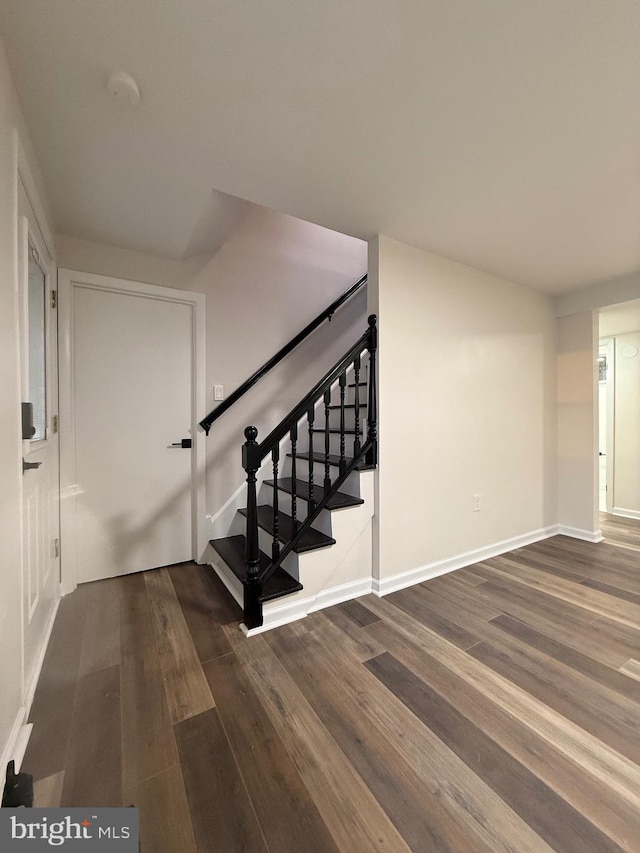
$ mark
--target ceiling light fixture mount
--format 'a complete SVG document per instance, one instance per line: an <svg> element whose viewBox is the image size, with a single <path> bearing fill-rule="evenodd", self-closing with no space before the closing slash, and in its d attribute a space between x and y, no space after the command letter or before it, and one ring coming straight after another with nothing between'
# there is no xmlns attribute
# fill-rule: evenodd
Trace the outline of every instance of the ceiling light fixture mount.
<svg viewBox="0 0 640 853"><path fill-rule="evenodd" d="M127 72L121 71L116 71L111 73L106 82L107 90L116 102L130 108L134 108L138 106L140 102L140 92L137 83Z"/></svg>

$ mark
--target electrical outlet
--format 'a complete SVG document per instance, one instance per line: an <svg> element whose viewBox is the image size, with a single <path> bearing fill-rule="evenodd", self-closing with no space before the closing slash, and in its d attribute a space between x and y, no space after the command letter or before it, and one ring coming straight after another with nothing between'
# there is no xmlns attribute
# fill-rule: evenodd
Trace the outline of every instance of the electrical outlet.
<svg viewBox="0 0 640 853"><path fill-rule="evenodd" d="M474 496L473 494L473 511L475 512L480 511L481 507L481 497L479 494L475 494Z"/></svg>
<svg viewBox="0 0 640 853"><path fill-rule="evenodd" d="M214 385L214 401L222 401L224 398L223 385Z"/></svg>

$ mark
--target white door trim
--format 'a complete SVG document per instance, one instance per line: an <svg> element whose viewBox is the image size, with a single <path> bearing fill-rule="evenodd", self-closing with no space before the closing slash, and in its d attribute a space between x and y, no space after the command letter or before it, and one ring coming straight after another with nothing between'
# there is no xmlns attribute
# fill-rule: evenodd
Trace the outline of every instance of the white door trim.
<svg viewBox="0 0 640 853"><path fill-rule="evenodd" d="M614 338L601 338L600 345L606 345L607 369L606 402L606 483L607 487L606 500L606 513L612 514L614 505L615 471L615 349Z"/></svg>
<svg viewBox="0 0 640 853"><path fill-rule="evenodd" d="M26 155L21 142L18 137L18 175L29 201L42 241L46 247L50 261L54 261L56 254L54 237L48 225L44 206L41 199Z"/></svg>
<svg viewBox="0 0 640 853"><path fill-rule="evenodd" d="M14 209L17 220L17 237L16 250L22 257L17 266L17 276L28 275L28 244L30 236L37 249L45 271L46 293L55 285L56 254L53 235L48 225L46 211L18 132L13 129L16 158L16 182L14 186ZM17 712L12 730L5 746L0 767L5 767L8 759L15 759L18 770L27 746L32 727L27 721L59 603L60 586L57 575L58 564L49 568L57 574L52 581L54 596L50 612L37 641L37 650L31 673L26 673L24 604L25 584L25 518L23 500L24 480L20 479L20 536L21 540L20 559L20 644L21 706ZM54 358L49 366L54 371L47 383L48 436L39 446L55 444L55 440L50 433L51 417L57 413L57 368ZM58 491L58 455L54 448L54 458L55 507L52 533L59 538ZM20 304L16 316L18 338L21 349L24 345L24 305ZM20 387L16 386L17 395L16 406L25 398L22 393L24 378L24 353L20 352ZM55 329L56 319L49 309L46 316L49 347L51 326ZM20 456L27 455L30 449L28 441L20 440ZM26 290L23 281L16 281L18 292ZM26 200L26 208L21 199L22 191ZM57 353L55 349L50 351L51 356Z"/></svg>
<svg viewBox="0 0 640 853"><path fill-rule="evenodd" d="M63 595L73 591L77 583L77 571L73 544L77 532L73 501L67 500L73 495L64 493L76 482L74 465L75 432L73 415L74 407L74 393L72 364L73 342L72 294L74 286L152 297L156 299L190 305L193 309L193 351L191 433L194 450L192 454L192 558L200 563L207 546L206 513L206 459L205 432L197 425L205 410L205 294L65 269L58 269L59 310L60 430L62 504L61 521L62 583ZM149 411L149 417L154 418L154 413Z"/></svg>

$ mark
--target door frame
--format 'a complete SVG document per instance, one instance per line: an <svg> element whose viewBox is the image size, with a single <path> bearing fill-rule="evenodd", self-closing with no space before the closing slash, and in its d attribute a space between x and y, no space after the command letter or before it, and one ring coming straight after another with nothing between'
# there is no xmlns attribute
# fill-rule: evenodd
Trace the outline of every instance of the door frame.
<svg viewBox="0 0 640 853"><path fill-rule="evenodd" d="M615 337L607 337L599 339L599 352L606 347L607 376L606 381L606 460L605 464L606 472L606 512L612 515L614 503L615 452Z"/></svg>
<svg viewBox="0 0 640 853"><path fill-rule="evenodd" d="M205 370L205 294L61 268L58 272L59 312L59 353L61 512L62 593L67 594L75 589L77 582L77 570L74 544L76 540L77 529L73 486L76 482L74 461L75 441L73 364L73 289L78 287L143 296L192 306L192 407L191 416L192 460L191 481L192 560L201 562L208 543L206 523L206 457L205 434L198 424L206 405Z"/></svg>
<svg viewBox="0 0 640 853"><path fill-rule="evenodd" d="M56 252L53 234L49 227L45 208L20 137L16 132L17 161L16 196L18 269L18 275L28 274L28 244L30 236L40 256L45 274L45 294L55 290L56 280ZM58 577L54 579L54 601L38 642L38 650L33 670L28 679L25 669L25 644L26 628L24 620L25 549L26 521L23 507L24 499L23 479L21 478L20 492L21 586L21 661L22 697L26 720L32 703L58 607L60 595L59 557L54 561L58 564L50 569L57 572ZM47 334L48 366L52 371L46 382L47 406L48 417L45 438L38 443L40 448L55 446L57 439L52 426L53 418L58 412L58 395L57 344L51 342L52 331L57 333L55 313L48 309L45 315ZM56 469L54 479L56 487L50 498L55 506L53 527L56 538L60 537L59 493L59 445L54 462ZM22 349L25 345L23 333L24 304L19 304L18 314L20 351L20 378L19 401L23 399L23 389L24 377L22 373L25 362ZM20 448L22 458L28 455L31 448L28 441L21 439ZM21 188L25 195L27 207L25 214L21 214L20 192ZM21 281L18 286L18 294L24 286Z"/></svg>

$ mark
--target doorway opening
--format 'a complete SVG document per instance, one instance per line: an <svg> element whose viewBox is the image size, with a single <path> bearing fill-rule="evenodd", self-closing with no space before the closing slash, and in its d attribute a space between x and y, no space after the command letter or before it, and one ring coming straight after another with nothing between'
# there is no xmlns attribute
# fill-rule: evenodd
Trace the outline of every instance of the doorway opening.
<svg viewBox="0 0 640 853"><path fill-rule="evenodd" d="M612 522L614 518L640 520L640 432L637 427L640 420L640 299L602 309L599 313L598 374L598 454L599 476L598 506L603 523Z"/></svg>

